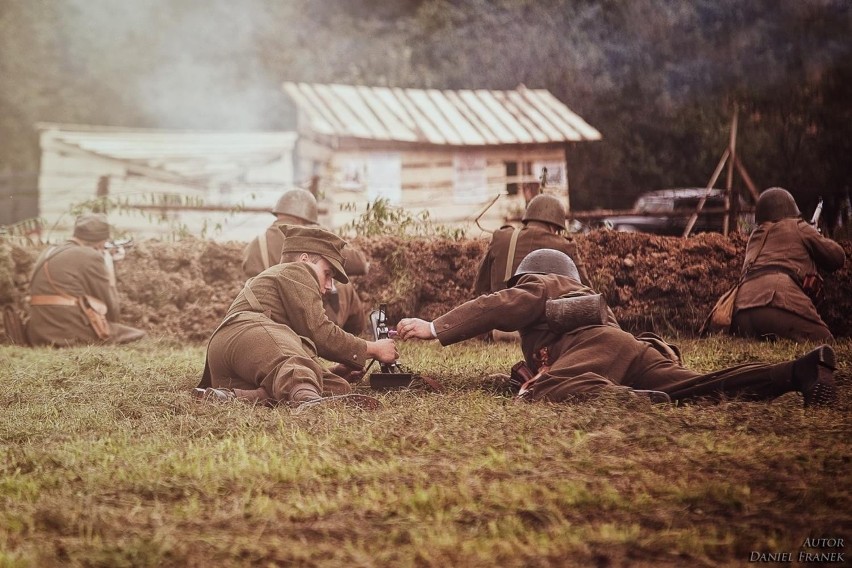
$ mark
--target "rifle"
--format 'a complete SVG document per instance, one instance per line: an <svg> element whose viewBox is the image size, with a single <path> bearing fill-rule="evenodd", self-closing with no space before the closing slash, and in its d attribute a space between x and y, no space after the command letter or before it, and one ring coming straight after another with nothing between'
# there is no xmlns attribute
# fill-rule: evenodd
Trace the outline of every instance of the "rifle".
<svg viewBox="0 0 852 568"><path fill-rule="evenodd" d="M824 198L820 197L812 217L810 221L810 224L816 227L819 222L823 208L823 199Z"/></svg>
<svg viewBox="0 0 852 568"><path fill-rule="evenodd" d="M126 250L134 246L133 237L124 239L107 241L104 246L105 250L110 253L111 256L114 261L119 261L125 259Z"/></svg>
<svg viewBox="0 0 852 568"><path fill-rule="evenodd" d="M824 280L818 271L806 273L801 280L801 288L816 306L820 305L825 297L824 284ZM823 198L820 197L812 217L809 223L813 226L820 232L818 225L823 208Z"/></svg>

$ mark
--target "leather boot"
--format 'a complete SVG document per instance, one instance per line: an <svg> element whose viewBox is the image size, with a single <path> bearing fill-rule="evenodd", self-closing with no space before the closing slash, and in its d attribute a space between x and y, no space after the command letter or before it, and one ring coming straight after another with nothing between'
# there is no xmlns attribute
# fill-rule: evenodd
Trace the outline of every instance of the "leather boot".
<svg viewBox="0 0 852 568"><path fill-rule="evenodd" d="M795 389L803 394L805 407L824 407L833 405L837 398L837 387L833 375L836 365L835 353L830 345L822 345L796 360L793 364L793 375L792 382Z"/></svg>

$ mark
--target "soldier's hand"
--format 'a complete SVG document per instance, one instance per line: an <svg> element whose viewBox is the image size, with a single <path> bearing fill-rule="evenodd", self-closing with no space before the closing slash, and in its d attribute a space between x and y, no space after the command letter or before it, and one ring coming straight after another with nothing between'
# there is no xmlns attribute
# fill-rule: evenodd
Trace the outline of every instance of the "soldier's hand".
<svg viewBox="0 0 852 568"><path fill-rule="evenodd" d="M330 372L344 379L350 383L357 383L361 381L365 374L365 369L356 370L346 365L338 364L329 369Z"/></svg>
<svg viewBox="0 0 852 568"><path fill-rule="evenodd" d="M403 318L397 325L398 336L402 339L433 339L431 323L427 321L417 318Z"/></svg>
<svg viewBox="0 0 852 568"><path fill-rule="evenodd" d="M399 356L394 340L390 339L382 339L372 342L368 342L368 355L377 359L382 363L390 364L395 362Z"/></svg>

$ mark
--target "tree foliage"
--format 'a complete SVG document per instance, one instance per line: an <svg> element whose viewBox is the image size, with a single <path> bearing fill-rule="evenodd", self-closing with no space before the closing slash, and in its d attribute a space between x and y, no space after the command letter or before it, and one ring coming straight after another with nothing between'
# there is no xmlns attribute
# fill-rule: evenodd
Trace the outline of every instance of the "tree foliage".
<svg viewBox="0 0 852 568"><path fill-rule="evenodd" d="M758 186L782 185L794 192L805 210L819 193L827 198L827 215L849 193L852 69L852 7L847 0L501 0L332 0L324 2L305 0L134 0L0 0L0 189L11 195L26 195L39 162L35 126L39 121L173 128L293 129L295 112L279 87L284 80L428 88L514 88L519 84L550 90L604 134L602 142L576 144L569 155L573 207L627 207L639 191L664 187L705 185L726 145L734 105L740 109L738 152Z"/></svg>

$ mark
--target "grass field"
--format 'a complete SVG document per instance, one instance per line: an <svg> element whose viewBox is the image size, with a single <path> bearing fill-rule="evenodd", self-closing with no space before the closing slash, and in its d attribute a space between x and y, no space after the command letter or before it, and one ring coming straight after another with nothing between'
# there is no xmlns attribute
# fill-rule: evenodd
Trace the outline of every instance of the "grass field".
<svg viewBox="0 0 852 568"><path fill-rule="evenodd" d="M401 344L404 365L438 378L449 388L443 395L417 390L380 394L385 407L377 412L318 407L301 413L232 403L195 402L189 396L203 365L203 347L152 339L124 347L31 350L0 345L0 566L572 566L744 566L755 553L770 554L807 552L852 554L852 502L850 498L852 339L837 343L841 400L839 409L804 412L798 394L788 394L771 404L730 402L719 405L663 406L607 397L584 405L518 404L489 390L480 377L505 370L519 358L516 345L493 346L472 342L443 349L433 343ZM706 370L752 360L783 361L806 351L806 346L712 339L679 341L689 367ZM808 537L845 539L845 546L801 549Z"/></svg>

